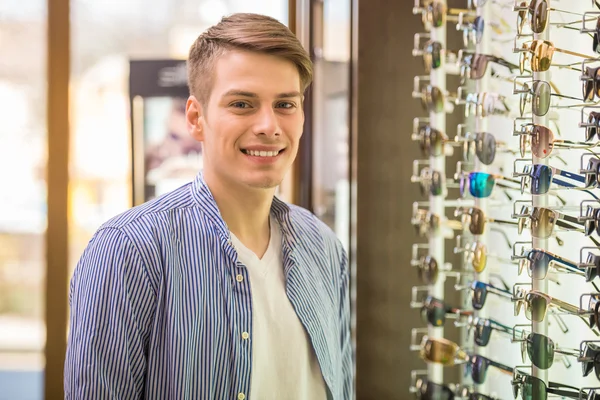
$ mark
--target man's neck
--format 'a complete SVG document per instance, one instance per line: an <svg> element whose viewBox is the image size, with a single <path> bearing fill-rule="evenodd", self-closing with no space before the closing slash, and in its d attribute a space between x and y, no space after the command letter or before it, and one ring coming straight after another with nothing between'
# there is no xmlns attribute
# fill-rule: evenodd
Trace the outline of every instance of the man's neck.
<svg viewBox="0 0 600 400"><path fill-rule="evenodd" d="M228 184L212 174L205 172L204 178L216 202L222 217L230 231L247 247L261 257L268 245L270 235L269 216L275 189L265 189L243 188Z"/></svg>

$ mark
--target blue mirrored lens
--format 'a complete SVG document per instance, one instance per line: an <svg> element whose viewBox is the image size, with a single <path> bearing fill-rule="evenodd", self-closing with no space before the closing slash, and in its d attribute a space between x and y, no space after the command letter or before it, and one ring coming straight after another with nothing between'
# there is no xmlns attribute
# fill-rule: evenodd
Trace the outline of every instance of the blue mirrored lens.
<svg viewBox="0 0 600 400"><path fill-rule="evenodd" d="M469 190L472 196L476 198L482 198L489 197L491 193L494 186L495 180L493 176L487 173L481 172L471 172L469 175Z"/></svg>

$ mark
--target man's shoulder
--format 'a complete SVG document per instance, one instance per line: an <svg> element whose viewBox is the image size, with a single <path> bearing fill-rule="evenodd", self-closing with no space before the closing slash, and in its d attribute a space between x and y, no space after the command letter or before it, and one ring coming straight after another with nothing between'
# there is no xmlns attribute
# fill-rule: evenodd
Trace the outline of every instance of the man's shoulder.
<svg viewBox="0 0 600 400"><path fill-rule="evenodd" d="M170 214L181 210L188 209L197 205L192 197L190 188L191 182L174 190L157 197L143 204L133 207L110 219L101 225L99 230L110 229L126 230L143 228L144 226L151 227L157 225L164 215Z"/></svg>

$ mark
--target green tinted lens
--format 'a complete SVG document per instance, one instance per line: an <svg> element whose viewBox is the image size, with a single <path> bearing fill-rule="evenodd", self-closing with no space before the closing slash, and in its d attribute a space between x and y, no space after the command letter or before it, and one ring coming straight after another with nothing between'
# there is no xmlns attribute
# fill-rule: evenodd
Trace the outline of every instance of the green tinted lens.
<svg viewBox="0 0 600 400"><path fill-rule="evenodd" d="M554 352L555 346L553 341L546 336L536 333L531 333L527 339L527 352L532 364L541 369L547 369L552 366L554 359Z"/></svg>

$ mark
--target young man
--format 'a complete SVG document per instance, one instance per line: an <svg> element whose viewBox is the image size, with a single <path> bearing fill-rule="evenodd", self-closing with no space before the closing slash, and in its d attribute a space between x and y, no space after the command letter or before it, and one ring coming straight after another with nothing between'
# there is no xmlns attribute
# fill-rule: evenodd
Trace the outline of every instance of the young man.
<svg viewBox="0 0 600 400"><path fill-rule="evenodd" d="M313 77L309 56L289 29L272 18L251 14L234 14L201 34L191 49L188 64L191 95L186 105L186 119L191 136L203 143L203 172L191 183L121 215L104 224L93 237L80 260L72 278L70 295L71 315L65 371L65 392L68 399L149 399L352 400L353 363L351 350L347 256L333 232L308 211L280 201L273 195L295 158L304 120L302 105L304 92Z"/></svg>

